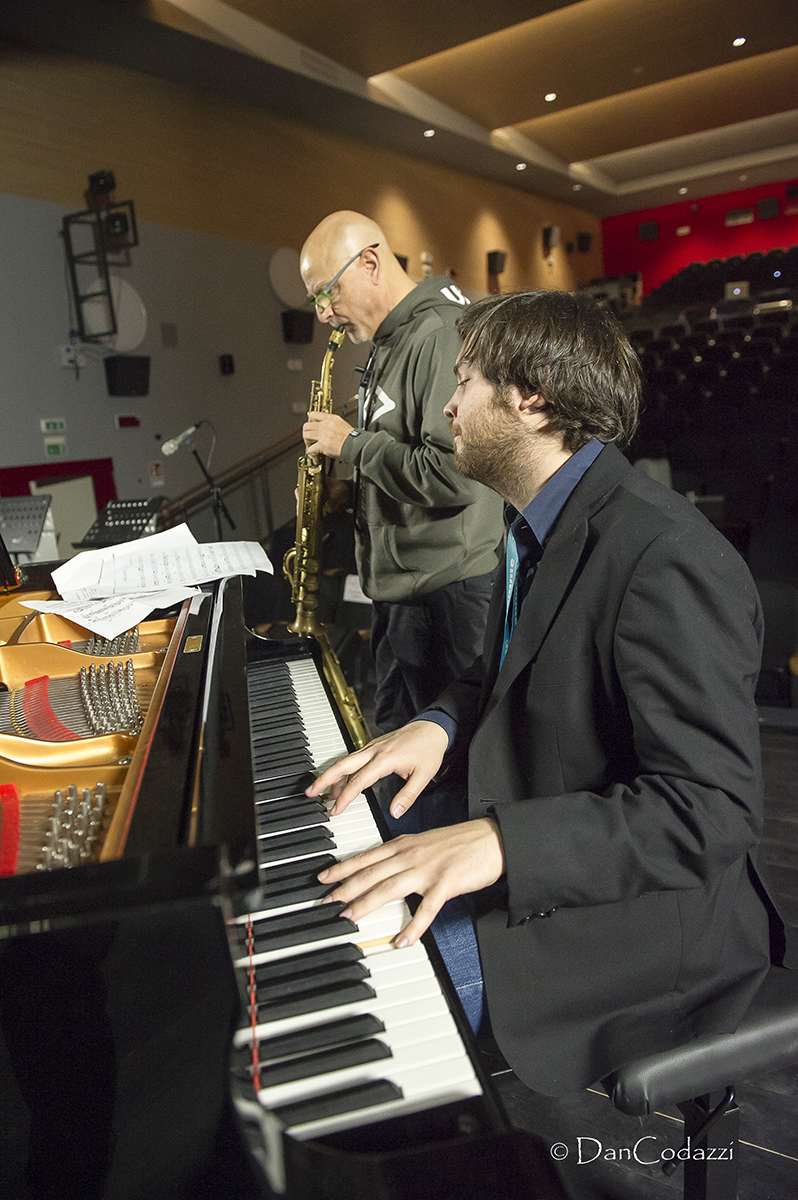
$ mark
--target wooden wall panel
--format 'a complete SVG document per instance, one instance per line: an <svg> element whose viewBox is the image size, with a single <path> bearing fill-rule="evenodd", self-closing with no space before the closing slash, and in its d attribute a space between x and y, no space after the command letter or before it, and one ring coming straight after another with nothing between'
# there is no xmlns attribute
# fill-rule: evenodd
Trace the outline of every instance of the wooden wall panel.
<svg viewBox="0 0 798 1200"><path fill-rule="evenodd" d="M381 220L396 252L407 255L411 274L421 276L421 252L432 253L435 272L450 269L465 289L488 290L486 252L499 248L509 253L502 287L571 287L602 275L601 221L582 210L274 116L255 107L159 79L77 58L0 47L0 192L46 200L81 209L87 175L101 168L115 170L118 199L134 199L140 220L272 246L299 246L315 223L330 211L350 206ZM542 227L558 224L562 240L547 262L542 249ZM565 251L578 232L592 233L590 252Z"/></svg>

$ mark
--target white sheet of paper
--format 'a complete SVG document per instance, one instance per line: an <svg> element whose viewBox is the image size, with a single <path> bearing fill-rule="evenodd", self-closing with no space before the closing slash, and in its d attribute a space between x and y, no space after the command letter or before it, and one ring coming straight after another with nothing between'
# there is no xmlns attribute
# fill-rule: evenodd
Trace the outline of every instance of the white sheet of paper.
<svg viewBox="0 0 798 1200"><path fill-rule="evenodd" d="M54 613L74 621L85 628L102 637L113 638L126 631L147 618L155 608L166 608L196 594L199 590L191 588L177 588L169 591L133 596L116 596L83 602L61 601L20 601L24 606L38 611Z"/></svg>
<svg viewBox="0 0 798 1200"><path fill-rule="evenodd" d="M197 584L234 575L255 575L257 570L273 573L272 565L259 543L242 541L201 544L171 550L161 553L150 553L149 548L141 547L139 554L126 554L105 565L97 591L98 595L123 594L166 587Z"/></svg>
<svg viewBox="0 0 798 1200"><path fill-rule="evenodd" d="M350 574L346 576L343 594L343 601L370 605L372 602L362 590L358 576Z"/></svg>
<svg viewBox="0 0 798 1200"><path fill-rule="evenodd" d="M27 607L68 617L100 636L113 637L143 620L156 608L165 608L199 592L196 585L236 575L254 575L258 570L273 574L273 567L259 543L246 541L199 544L184 523L174 528L117 546L83 552L54 571L52 577L62 599L57 601L24 601Z"/></svg>
<svg viewBox="0 0 798 1200"><path fill-rule="evenodd" d="M144 546L150 551L155 552L197 544L196 539L184 522L180 525L129 543L82 552L53 571L52 576L56 588L63 599L75 598L86 599L93 595L100 580L103 567L119 555L141 553Z"/></svg>

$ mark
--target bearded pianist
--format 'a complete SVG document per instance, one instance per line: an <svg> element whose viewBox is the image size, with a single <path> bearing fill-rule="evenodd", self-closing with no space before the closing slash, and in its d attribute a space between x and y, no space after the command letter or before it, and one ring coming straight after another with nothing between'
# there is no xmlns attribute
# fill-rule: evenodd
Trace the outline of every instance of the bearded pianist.
<svg viewBox="0 0 798 1200"><path fill-rule="evenodd" d="M528 1086L551 1096L582 1088L630 1060L714 1031L733 1031L769 964L768 916L751 860L762 826L762 786L754 690L760 661L762 620L754 583L738 554L686 499L631 468L619 450L635 429L639 397L638 361L615 319L584 294L535 292L485 299L462 312L454 394L446 406L460 473L493 488L506 503L507 556L493 596L483 661L435 700L434 709L324 770L308 794L330 790L339 814L359 792L393 773L405 780L392 803L393 818L407 811L434 776L456 780L457 763L465 764L462 821L396 839L326 869L320 877L354 921L399 897L416 894L421 902L396 944L411 944L432 927L456 985L469 995L471 1025L491 1030L509 1064Z"/></svg>

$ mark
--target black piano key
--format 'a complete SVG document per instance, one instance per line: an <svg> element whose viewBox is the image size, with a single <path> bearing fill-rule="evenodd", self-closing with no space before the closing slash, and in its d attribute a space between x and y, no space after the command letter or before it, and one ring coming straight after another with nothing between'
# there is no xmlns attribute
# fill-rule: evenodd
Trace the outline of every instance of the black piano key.
<svg viewBox="0 0 798 1200"><path fill-rule="evenodd" d="M250 704L250 711L253 720L265 721L272 720L284 720L293 721L294 728L302 728L302 716L294 698L289 696L275 696L268 700L257 700Z"/></svg>
<svg viewBox="0 0 798 1200"><path fill-rule="evenodd" d="M368 1083L309 1098L303 1101L276 1107L273 1111L287 1128L296 1126L346 1113L353 1112L401 1099L403 1095L402 1089L389 1080L375 1080Z"/></svg>
<svg viewBox="0 0 798 1200"><path fill-rule="evenodd" d="M248 895L248 906L251 912L261 912L287 904L320 898L333 889L335 885L323 885L317 880L318 873L336 862L336 858L330 854L319 854L308 860L303 859L274 866L261 867L261 885ZM245 929L241 952L245 953Z"/></svg>
<svg viewBox="0 0 798 1200"><path fill-rule="evenodd" d="M333 855L325 855L314 859L312 866L306 862L288 863L275 867L269 867L264 870L263 882L264 888L276 887L284 881L296 880L305 883L315 879L319 872L338 861Z"/></svg>
<svg viewBox="0 0 798 1200"><path fill-rule="evenodd" d="M271 795L278 796L304 795L306 788L317 778L312 771L293 774L290 778L292 786L288 785L284 782L278 783L271 783L264 781L256 790L265 797ZM256 787L259 781L255 780Z"/></svg>
<svg viewBox="0 0 798 1200"><path fill-rule="evenodd" d="M328 811L323 801L310 799L306 796L294 796L288 800L259 800L256 804L256 816L266 821L275 821L285 819L290 820L294 815L301 816L309 812L314 812L325 821L329 821Z"/></svg>
<svg viewBox="0 0 798 1200"><path fill-rule="evenodd" d="M352 982L343 982L326 988L312 989L289 998L262 1005L258 1003L256 1009L256 1020L259 1025L316 1012L326 1012L338 1006L377 999L375 991L365 980Z"/></svg>
<svg viewBox="0 0 798 1200"><path fill-rule="evenodd" d="M264 719L250 721L250 738L252 745L260 747L273 747L302 748L307 751L309 747L306 731L298 719L292 723L285 715L280 715L274 719Z"/></svg>
<svg viewBox="0 0 798 1200"><path fill-rule="evenodd" d="M257 782L263 782L268 781L275 784L279 781L284 781L280 786L285 786L293 793L305 789L297 787L296 778L299 773L296 768L304 764L282 764L278 762L260 764L255 756L253 756L253 771Z"/></svg>
<svg viewBox="0 0 798 1200"><path fill-rule="evenodd" d="M274 731L282 730L285 737L300 737L307 741L307 733L299 712L293 706L283 705L269 710L259 709L250 709L250 725L252 730L262 735Z"/></svg>
<svg viewBox="0 0 798 1200"><path fill-rule="evenodd" d="M257 953L298 945L357 932L357 927L350 919L343 919L338 915L346 905L333 904L322 907L310 908L281 917L268 918L253 929L253 944ZM331 916L326 914L332 909Z"/></svg>
<svg viewBox="0 0 798 1200"><path fill-rule="evenodd" d="M280 980L294 976L301 978L311 976L317 971L324 970L331 966L339 966L349 963L361 961L365 956L361 948L355 943L349 942L333 946L327 946L300 954L285 957L274 962L258 964L254 969L256 981Z"/></svg>
<svg viewBox="0 0 798 1200"><path fill-rule="evenodd" d="M295 1056L325 1047L336 1046L374 1036L386 1031L383 1022L370 1012L339 1019L274 1037L257 1039L258 1056L261 1061L269 1061ZM252 1057L251 1047L247 1045L246 1054L250 1062Z"/></svg>
<svg viewBox="0 0 798 1200"><path fill-rule="evenodd" d="M260 780L280 778L289 773L298 773L307 769L312 763L306 751L284 753L274 751L264 754L253 748L252 762L254 775Z"/></svg>
<svg viewBox="0 0 798 1200"><path fill-rule="evenodd" d="M270 1067L262 1068L260 1072L260 1088L266 1088L289 1082L323 1075L335 1071L372 1062L392 1058L391 1052L388 1046L376 1039L369 1040L283 1062Z"/></svg>
<svg viewBox="0 0 798 1200"><path fill-rule="evenodd" d="M282 787L277 787L269 782L265 782L259 786L256 782L254 792L256 805L279 804L293 804L300 803L308 799L303 790L292 792Z"/></svg>
<svg viewBox="0 0 798 1200"><path fill-rule="evenodd" d="M256 800L256 811L264 816L277 811L287 814L294 811L305 811L310 805L315 805L320 813L326 813L326 807L324 801L318 798L314 799L301 795L278 800L272 799Z"/></svg>
<svg viewBox="0 0 798 1200"><path fill-rule="evenodd" d="M329 819L325 809L310 802L305 810L293 810L286 814L279 810L273 815L268 812L258 812L256 817L258 832L264 834L284 832L328 824Z"/></svg>
<svg viewBox="0 0 798 1200"><path fill-rule="evenodd" d="M322 827L313 827L313 829L289 835L278 834L273 837L260 838L258 844L258 854L259 864L278 861L281 859L295 857L301 854L311 854L317 851L327 851L334 848L335 844L331 834L321 832Z"/></svg>
<svg viewBox="0 0 798 1200"><path fill-rule="evenodd" d="M258 757L278 753L298 755L303 754L310 759L309 747L305 739L300 737L275 736L270 727L262 730L251 729L251 744L254 752Z"/></svg>
<svg viewBox="0 0 798 1200"><path fill-rule="evenodd" d="M306 789L315 781L316 777L312 772L291 773L285 777L268 775L261 778L256 777L255 782L258 796L266 799L270 796L278 797L304 794Z"/></svg>
<svg viewBox="0 0 798 1200"><path fill-rule="evenodd" d="M267 897L261 898L259 906L264 912L291 904L297 904L320 899L331 892L335 885L324 885L317 882L303 887L297 886L283 891L270 893Z"/></svg>
<svg viewBox="0 0 798 1200"><path fill-rule="evenodd" d="M256 981L255 988L256 1005L267 1005L274 1001L343 983L357 983L370 977L370 972L362 960L341 964L332 965L327 969L321 970L317 967L313 974L294 975L288 978L278 978L272 981Z"/></svg>

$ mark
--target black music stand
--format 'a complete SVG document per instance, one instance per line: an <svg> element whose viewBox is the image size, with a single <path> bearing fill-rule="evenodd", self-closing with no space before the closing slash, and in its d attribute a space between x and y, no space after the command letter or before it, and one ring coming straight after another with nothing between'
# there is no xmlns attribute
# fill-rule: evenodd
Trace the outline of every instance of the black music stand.
<svg viewBox="0 0 798 1200"><path fill-rule="evenodd" d="M4 539L6 551L11 554L35 554L38 548L47 515L53 498L49 493L0 498L0 536Z"/></svg>
<svg viewBox="0 0 798 1200"><path fill-rule="evenodd" d="M0 591L6 591L14 589L18 587L20 583L20 579L18 571L11 559L1 533L0 534Z"/></svg>
<svg viewBox="0 0 798 1200"><path fill-rule="evenodd" d="M192 455L195 459L210 489L217 536L218 542L223 540L221 517L223 513L231 529L235 530L236 526L223 499L219 488L203 463L193 444L190 440L189 445Z"/></svg>

